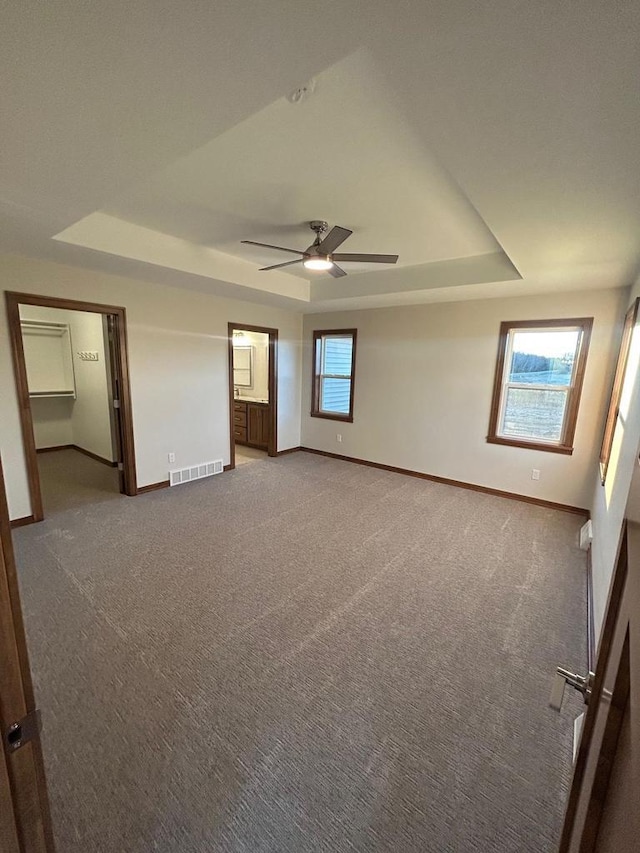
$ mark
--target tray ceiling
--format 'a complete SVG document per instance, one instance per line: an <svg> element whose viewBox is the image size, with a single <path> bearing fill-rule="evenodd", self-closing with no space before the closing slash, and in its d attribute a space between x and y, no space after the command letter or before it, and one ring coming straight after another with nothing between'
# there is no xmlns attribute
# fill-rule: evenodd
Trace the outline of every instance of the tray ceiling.
<svg viewBox="0 0 640 853"><path fill-rule="evenodd" d="M354 2L325 2L318 27L318 4L285 0L276 6L244 1L221 9L186 0L175 17L150 1L92 10L69 0L28 16L18 3L5 19L0 68L3 74L5 139L0 174L0 249L308 311L628 285L640 259L640 106L635 88L640 64L634 45L640 28L638 4L620 4L614 16L606 2L594 2L580 12L548 0L529 8L499 0L489 6L472 2L403 2L401 15L394 4ZM297 269L259 274L258 267L287 257L239 244L245 238L304 248L311 241L305 222L314 217L354 229L345 251L399 253L396 269L349 265L347 278L338 281ZM314 77L315 93L294 105L285 96Z"/></svg>

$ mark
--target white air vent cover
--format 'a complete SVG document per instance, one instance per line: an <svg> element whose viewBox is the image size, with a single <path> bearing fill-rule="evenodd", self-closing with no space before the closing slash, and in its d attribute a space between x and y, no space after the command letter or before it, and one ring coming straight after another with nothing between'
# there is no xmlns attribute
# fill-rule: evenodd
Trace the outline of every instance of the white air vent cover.
<svg viewBox="0 0 640 853"><path fill-rule="evenodd" d="M593 534L592 521L588 520L582 527L580 530L579 539L579 547L586 552L589 548L593 540Z"/></svg>
<svg viewBox="0 0 640 853"><path fill-rule="evenodd" d="M193 481L221 473L223 470L223 460L214 460L216 461L207 462L181 469L169 471L170 485L173 486Z"/></svg>

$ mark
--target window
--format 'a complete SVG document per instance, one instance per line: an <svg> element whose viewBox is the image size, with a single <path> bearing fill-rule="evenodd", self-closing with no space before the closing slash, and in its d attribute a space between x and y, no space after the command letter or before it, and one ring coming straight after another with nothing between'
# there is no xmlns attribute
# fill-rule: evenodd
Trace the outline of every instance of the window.
<svg viewBox="0 0 640 853"><path fill-rule="evenodd" d="M619 415L620 404L633 331L638 317L640 298L635 300L626 315L620 348L608 410L600 454L600 470L602 485L605 483L612 447L615 428Z"/></svg>
<svg viewBox="0 0 640 853"><path fill-rule="evenodd" d="M501 324L499 345L489 429L488 442L569 454L573 453L573 440L593 318L562 320L507 322Z"/></svg>
<svg viewBox="0 0 640 853"><path fill-rule="evenodd" d="M313 354L314 360L311 416L353 422L354 377L356 342L357 331L353 328L344 330L314 331L313 342Z"/></svg>

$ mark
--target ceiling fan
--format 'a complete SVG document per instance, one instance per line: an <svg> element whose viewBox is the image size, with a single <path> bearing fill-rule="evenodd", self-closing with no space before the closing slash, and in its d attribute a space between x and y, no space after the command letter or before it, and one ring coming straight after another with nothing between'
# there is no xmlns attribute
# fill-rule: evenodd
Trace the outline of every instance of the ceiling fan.
<svg viewBox="0 0 640 853"><path fill-rule="evenodd" d="M396 264L399 255L383 254L355 254L335 253L335 251L353 232L348 229L335 225L328 233L328 223L320 220L313 220L308 223L311 229L316 235L314 241L306 250L302 251L244 239L242 243L278 250L302 256L294 260L262 268L262 271L277 269L301 263L309 270L326 271L335 278L341 277L347 274L337 263L350 262L379 263Z"/></svg>

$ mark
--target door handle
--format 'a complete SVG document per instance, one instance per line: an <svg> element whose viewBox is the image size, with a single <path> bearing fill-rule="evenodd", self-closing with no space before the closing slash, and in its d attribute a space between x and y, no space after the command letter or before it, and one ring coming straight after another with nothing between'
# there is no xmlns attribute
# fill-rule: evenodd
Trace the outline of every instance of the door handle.
<svg viewBox="0 0 640 853"><path fill-rule="evenodd" d="M589 672L587 676L582 676L561 667L557 667L553 682L549 703L550 707L559 712L561 710L565 687L568 685L572 687L582 694L586 705L591 695L593 685L594 673Z"/></svg>

